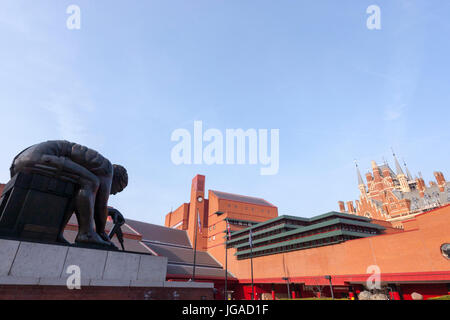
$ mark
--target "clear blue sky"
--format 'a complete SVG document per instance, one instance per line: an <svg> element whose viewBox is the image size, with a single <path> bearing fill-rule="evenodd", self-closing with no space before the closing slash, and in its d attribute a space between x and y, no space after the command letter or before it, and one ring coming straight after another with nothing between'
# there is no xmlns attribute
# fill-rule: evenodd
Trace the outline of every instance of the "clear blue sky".
<svg viewBox="0 0 450 320"><path fill-rule="evenodd" d="M233 0L109 1L103 0L37 1L1 0L0 5L0 108L1 134L0 181L8 181L10 160L26 146L50 139L67 139L95 148L114 162L127 166L130 178L129 187L111 199L111 203L130 218L163 224L166 212L189 200L190 181L198 173L206 175L206 188L262 197L278 206L280 214L311 216L337 209L337 200L356 200L358 192L353 160L357 159L363 172L369 168L372 159L382 163L383 156L392 163L390 148L406 160L412 173L422 172L426 180L432 179L433 170L441 170L449 179L450 51L450 2L446 0L297 1ZM259 166L195 165L174 166L170 159L172 131L178 128L192 130L194 120L202 120L205 128L249 128L280 129L280 169L276 176L260 176ZM373 3L381 7L381 30L368 30L366 8ZM66 9L72 3L81 8L81 30L68 30Z"/></svg>

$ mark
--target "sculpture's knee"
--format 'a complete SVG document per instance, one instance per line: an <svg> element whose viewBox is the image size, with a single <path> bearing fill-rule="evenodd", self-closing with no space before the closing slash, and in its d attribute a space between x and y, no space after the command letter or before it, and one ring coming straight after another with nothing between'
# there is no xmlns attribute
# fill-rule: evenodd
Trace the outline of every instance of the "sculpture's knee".
<svg viewBox="0 0 450 320"><path fill-rule="evenodd" d="M83 191L83 193L93 193L95 194L98 190L100 186L100 182L98 178L94 176L90 179L84 179L81 181L81 185L80 192Z"/></svg>

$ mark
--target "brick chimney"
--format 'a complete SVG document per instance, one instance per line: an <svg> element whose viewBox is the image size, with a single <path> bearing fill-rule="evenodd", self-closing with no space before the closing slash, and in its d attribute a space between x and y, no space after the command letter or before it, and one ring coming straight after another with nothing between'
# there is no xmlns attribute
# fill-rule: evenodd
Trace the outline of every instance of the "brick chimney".
<svg viewBox="0 0 450 320"><path fill-rule="evenodd" d="M436 179L437 183L438 187L439 185L439 189L442 193L445 189L446 181L444 176L442 172L434 172L434 175Z"/></svg>
<svg viewBox="0 0 450 320"><path fill-rule="evenodd" d="M345 209L345 205L343 201L339 201L338 203L340 212L345 213L346 211Z"/></svg>
<svg viewBox="0 0 450 320"><path fill-rule="evenodd" d="M424 192L426 188L426 186L423 178L421 176L419 179L418 177L416 181L417 183L417 188L419 191L420 197L424 197Z"/></svg>
<svg viewBox="0 0 450 320"><path fill-rule="evenodd" d="M353 201L348 201L347 203L348 213L352 213L355 214L356 212L355 208L354 207Z"/></svg>
<svg viewBox="0 0 450 320"><path fill-rule="evenodd" d="M371 173L369 172L368 172L365 174L368 188L369 192L370 191L373 181L373 177Z"/></svg>

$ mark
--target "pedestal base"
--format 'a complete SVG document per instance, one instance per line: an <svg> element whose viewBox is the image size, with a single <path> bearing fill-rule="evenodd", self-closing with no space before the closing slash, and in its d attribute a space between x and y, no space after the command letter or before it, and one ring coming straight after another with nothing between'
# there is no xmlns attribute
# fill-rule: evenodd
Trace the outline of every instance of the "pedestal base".
<svg viewBox="0 0 450 320"><path fill-rule="evenodd" d="M108 251L85 248L0 239L0 299L12 298L21 299L166 299L213 299L213 283L166 282L167 258L164 257L118 251ZM71 289L68 285L73 285L76 274L73 270L78 270L81 289Z"/></svg>

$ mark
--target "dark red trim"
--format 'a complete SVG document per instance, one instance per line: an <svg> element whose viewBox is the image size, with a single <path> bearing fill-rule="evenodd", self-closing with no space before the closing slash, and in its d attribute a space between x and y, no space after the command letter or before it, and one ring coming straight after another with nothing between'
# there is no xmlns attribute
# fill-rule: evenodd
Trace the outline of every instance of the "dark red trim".
<svg viewBox="0 0 450 320"><path fill-rule="evenodd" d="M450 271L436 271L434 272L424 272L402 273L387 273L381 274L381 282L419 282L442 281L450 281ZM352 275L332 275L333 284L340 285L345 285L346 283L357 282L365 282L371 274L354 274ZM312 276L308 277L289 277L290 282L296 282L298 283L328 285L327 279L324 279L320 276ZM254 279L255 283L283 283L287 282L281 278L264 278ZM251 283L251 279L239 279L239 284L246 284ZM320 283L316 283L318 279Z"/></svg>

